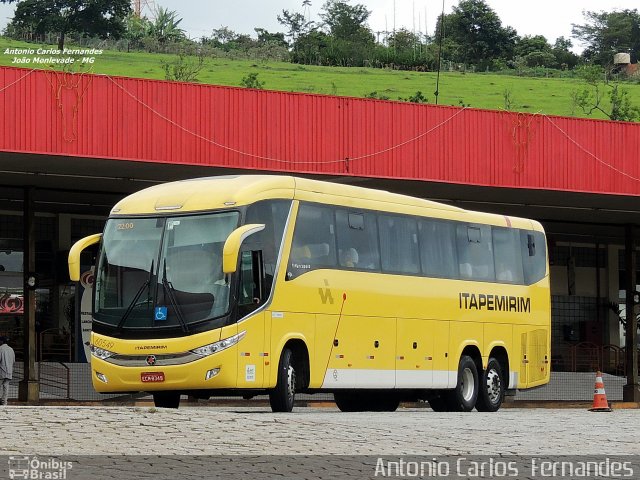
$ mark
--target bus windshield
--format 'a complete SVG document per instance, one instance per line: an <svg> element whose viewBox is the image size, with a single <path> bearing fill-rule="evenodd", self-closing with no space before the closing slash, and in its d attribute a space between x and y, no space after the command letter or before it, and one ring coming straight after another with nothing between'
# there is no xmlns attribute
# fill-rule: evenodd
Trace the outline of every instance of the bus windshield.
<svg viewBox="0 0 640 480"><path fill-rule="evenodd" d="M229 310L229 286L222 271L222 254L225 240L238 225L239 212L220 212L222 213L158 218L125 218L111 219L106 223L96 277L95 321L120 329L181 328L187 333L190 325L225 315Z"/></svg>

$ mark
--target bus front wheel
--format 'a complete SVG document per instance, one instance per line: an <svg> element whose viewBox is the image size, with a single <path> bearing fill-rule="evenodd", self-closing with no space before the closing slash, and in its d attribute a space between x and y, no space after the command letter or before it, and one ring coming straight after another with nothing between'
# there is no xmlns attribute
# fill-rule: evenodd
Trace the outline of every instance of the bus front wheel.
<svg viewBox="0 0 640 480"><path fill-rule="evenodd" d="M504 399L505 393L505 383L503 379L502 369L499 362L494 358L490 358L488 362L487 367L482 376L476 407L479 412L494 412L499 409Z"/></svg>
<svg viewBox="0 0 640 480"><path fill-rule="evenodd" d="M293 364L293 352L288 348L284 348L279 362L276 387L269 392L270 405L273 412L291 412L293 408L295 398L296 380L296 373Z"/></svg>
<svg viewBox="0 0 640 480"><path fill-rule="evenodd" d="M180 392L168 391L161 391L159 392L154 392L153 395L154 403L155 407L160 408L171 408L178 409L181 397Z"/></svg>

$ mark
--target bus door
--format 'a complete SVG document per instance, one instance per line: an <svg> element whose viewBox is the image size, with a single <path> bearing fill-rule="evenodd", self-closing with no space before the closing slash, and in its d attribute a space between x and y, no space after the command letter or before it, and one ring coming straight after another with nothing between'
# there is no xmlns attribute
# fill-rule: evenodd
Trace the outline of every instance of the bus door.
<svg viewBox="0 0 640 480"><path fill-rule="evenodd" d="M262 278L263 278L261 253L257 251L242 251L240 262L240 281L238 299L238 312L239 318L245 318L237 324L238 332L246 331L244 338L238 344L238 388L263 388L264 376L265 361L269 361L268 354L265 349L265 311L258 308L266 301Z"/></svg>

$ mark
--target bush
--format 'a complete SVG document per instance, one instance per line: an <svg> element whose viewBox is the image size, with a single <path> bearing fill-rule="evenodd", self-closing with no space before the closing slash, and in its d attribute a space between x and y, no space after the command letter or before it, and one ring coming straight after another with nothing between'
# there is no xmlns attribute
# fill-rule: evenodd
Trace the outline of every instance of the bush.
<svg viewBox="0 0 640 480"><path fill-rule="evenodd" d="M263 89L265 82L258 80L258 73L250 73L243 77L241 81L241 86L246 88L259 89Z"/></svg>

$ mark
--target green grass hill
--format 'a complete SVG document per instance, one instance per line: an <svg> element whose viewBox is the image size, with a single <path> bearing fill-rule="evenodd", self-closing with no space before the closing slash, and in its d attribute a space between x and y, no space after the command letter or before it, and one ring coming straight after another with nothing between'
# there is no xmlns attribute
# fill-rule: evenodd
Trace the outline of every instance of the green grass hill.
<svg viewBox="0 0 640 480"><path fill-rule="evenodd" d="M369 68L345 68L308 66L289 63L242 60L234 60L226 58L206 58L198 77L200 83L240 87L243 77L257 72L259 81L264 82L264 89L344 96L364 97L374 92L391 100L406 99L421 91L428 103L435 103L436 72L399 71ZM572 116L586 116L581 110L574 107L571 98L571 92L585 87L584 82L575 78L536 78L484 73L443 72L440 77L439 103L447 105L465 105L476 108L495 109L507 109L524 112ZM105 51L100 55L95 55L95 62L82 70L96 73L163 80L166 76L161 62L175 62L177 55L134 52ZM40 45L16 41L0 36L0 65L30 68L52 68L46 65L13 63L15 55L7 53L7 49L22 48L39 49ZM640 82L624 84L634 104L640 105ZM602 113L596 112L591 118L606 118ZM17 55L32 59L36 55ZM49 49L54 46L42 46Z"/></svg>

